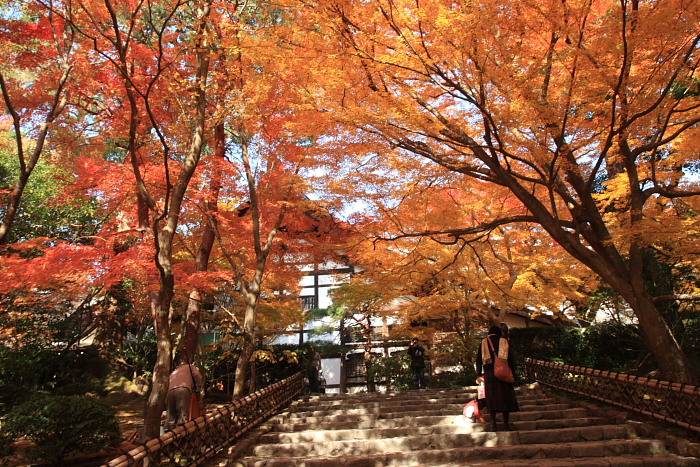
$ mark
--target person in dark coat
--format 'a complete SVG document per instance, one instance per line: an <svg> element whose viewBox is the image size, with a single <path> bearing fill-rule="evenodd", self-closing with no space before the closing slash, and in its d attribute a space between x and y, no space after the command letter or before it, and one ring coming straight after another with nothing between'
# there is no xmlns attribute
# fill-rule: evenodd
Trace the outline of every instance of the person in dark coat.
<svg viewBox="0 0 700 467"><path fill-rule="evenodd" d="M413 338L410 346L407 351L411 358L411 368L413 372L415 384L415 389L426 389L425 376L424 378L425 360L424 361L425 353L425 349L421 346L418 338Z"/></svg>
<svg viewBox="0 0 700 467"><path fill-rule="evenodd" d="M310 374L309 378L310 386L310 393L321 393L320 376L322 369L322 359L320 353L316 349L314 345L310 346L312 358L310 368Z"/></svg>
<svg viewBox="0 0 700 467"><path fill-rule="evenodd" d="M490 326L487 337L481 341L476 357L476 368L477 376L484 379L486 391L486 406L491 416L491 423L492 431L497 431L497 424L496 420L498 411L503 414L504 429L509 432L512 428L509 423L509 417L511 412L519 411L519 405L516 397L513 383L506 383L496 378L494 374L494 358L499 355L502 359L507 355L508 364L515 375L515 369L513 355L508 340L502 337L502 329L498 326Z"/></svg>

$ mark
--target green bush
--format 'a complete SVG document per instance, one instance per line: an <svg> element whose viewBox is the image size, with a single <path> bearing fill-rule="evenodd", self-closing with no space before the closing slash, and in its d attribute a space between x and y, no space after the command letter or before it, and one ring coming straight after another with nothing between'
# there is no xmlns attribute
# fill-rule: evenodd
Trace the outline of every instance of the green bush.
<svg viewBox="0 0 700 467"><path fill-rule="evenodd" d="M15 440L5 431L0 429L0 459L8 456L12 454L12 448L11 443Z"/></svg>
<svg viewBox="0 0 700 467"><path fill-rule="evenodd" d="M123 363L124 369L134 377L150 374L155 366L157 350L157 345L155 333L151 327L144 331L129 336L121 349L116 353Z"/></svg>
<svg viewBox="0 0 700 467"><path fill-rule="evenodd" d="M683 322L682 346L685 353L688 357L696 372L696 374L700 374L700 318L685 319Z"/></svg>
<svg viewBox="0 0 700 467"><path fill-rule="evenodd" d="M113 409L105 403L89 396L64 396L46 395L24 402L9 412L5 419L4 431L13 438L26 438L36 443L36 447L28 452L29 458L42 459L54 465L60 465L67 454L74 452L96 452L108 446L116 445L120 438L119 426Z"/></svg>
<svg viewBox="0 0 700 467"><path fill-rule="evenodd" d="M96 381L93 382L80 382L70 383L57 387L53 394L58 395L63 395L67 396L72 395L104 395L103 385Z"/></svg>
<svg viewBox="0 0 700 467"><path fill-rule="evenodd" d="M635 374L647 372L651 369L640 366L648 354L639 328L634 325L625 325L618 323L608 322L591 326L585 329L557 327L545 328L511 328L510 339L515 358L517 376L524 379L525 358L568 364L602 370L624 372Z"/></svg>
<svg viewBox="0 0 700 467"><path fill-rule="evenodd" d="M431 376L428 384L430 388L462 388L476 385L476 374L475 369L471 368L464 372L443 372Z"/></svg>
<svg viewBox="0 0 700 467"><path fill-rule="evenodd" d="M607 371L612 371L633 374L646 373L655 369L650 360L646 368L642 368L642 363L649 354L646 348L644 339L638 326L629 324L623 324L615 322L607 322L592 326L586 329L585 334L586 351L588 358L585 366Z"/></svg>
<svg viewBox="0 0 700 467"><path fill-rule="evenodd" d="M95 347L62 349L57 346L57 342L71 342L77 340L74 321L55 319L56 312L39 308L15 313L0 314L0 328L22 338L11 339L0 343L0 415L32 397L38 392L47 391L55 391L70 384L100 381L107 373L107 364Z"/></svg>
<svg viewBox="0 0 700 467"><path fill-rule="evenodd" d="M406 352L399 352L387 357L378 357L374 358L370 371L370 375L377 384L384 384L389 391L396 391L410 389L414 387L413 373L410 367L410 358Z"/></svg>
<svg viewBox="0 0 700 467"><path fill-rule="evenodd" d="M525 381L525 359L530 358L538 360L581 365L582 348L585 346L581 329L577 328L551 327L541 328L511 328L509 332L510 343L514 356L516 371L516 380Z"/></svg>

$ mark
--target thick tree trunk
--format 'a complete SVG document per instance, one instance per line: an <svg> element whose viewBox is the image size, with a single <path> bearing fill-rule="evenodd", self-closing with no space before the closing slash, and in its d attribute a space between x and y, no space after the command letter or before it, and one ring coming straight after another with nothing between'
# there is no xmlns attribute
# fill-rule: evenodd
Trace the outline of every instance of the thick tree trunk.
<svg viewBox="0 0 700 467"><path fill-rule="evenodd" d="M683 382L691 384L697 384L698 380L692 369L691 365L664 318L653 302L653 298L648 295L644 290L639 290L631 287L618 287L617 290L633 309L639 321L640 328L644 335L649 349L656 361L663 379Z"/></svg>
<svg viewBox="0 0 700 467"><path fill-rule="evenodd" d="M154 321L157 346L157 355L152 380L152 386L147 403L144 421L144 428L140 441L145 441L160 435L161 414L165 405L165 398L167 393L169 376L171 371L172 344L170 336L170 323L169 310L172 294L155 293L151 294L152 310Z"/></svg>
<svg viewBox="0 0 700 467"><path fill-rule="evenodd" d="M216 235L216 214L218 210L218 202L221 185L220 172L215 166L212 171L211 190L209 197L205 205L205 210L208 217L205 221L205 228L203 232L201 242L195 258L195 271L203 272L208 270L209 261ZM193 363L197 351L204 295L196 288L190 292L185 320L185 327L181 350L180 363ZM214 166L225 157L225 130L222 122L215 127L215 155Z"/></svg>
<svg viewBox="0 0 700 467"><path fill-rule="evenodd" d="M186 311L185 318L183 338L180 347L180 351L178 360L179 364L192 364L196 355L200 330L203 296L201 292L195 288L190 293L188 297L188 303Z"/></svg>
<svg viewBox="0 0 700 467"><path fill-rule="evenodd" d="M241 354L238 359L235 373L235 377L233 397L234 401L247 395L246 386L247 372L250 361L255 349L255 337L254 333L255 329L256 308L257 302L255 301L251 303L247 303L245 313L243 335L244 336ZM248 389L252 386L251 384Z"/></svg>
<svg viewBox="0 0 700 467"><path fill-rule="evenodd" d="M144 439L160 435L160 418L165 405L172 359L172 345L170 333L170 311L174 294L175 280L172 261L174 236L178 226L181 210L190 181L199 163L204 143L207 101L206 86L209 64L209 48L203 33L210 11L210 4L206 1L198 6L196 54L197 58L196 75L196 114L194 132L188 153L174 184L166 189L166 212L160 215L154 213L153 228L156 254L155 263L159 273L159 287L153 312L157 344L157 359L153 375L153 385L146 409L143 435ZM141 189L145 192L146 186L140 182ZM163 226L159 229L163 216L165 220ZM165 171L169 170L166 164Z"/></svg>
<svg viewBox="0 0 700 467"><path fill-rule="evenodd" d="M538 199L510 176L504 174L508 186L530 211L544 229L572 256L598 275L626 300L633 310L663 379L693 384L697 379L689 362L662 315L644 288L642 273L642 248L633 241L629 249L629 262L625 261L622 254L615 245L606 225L591 196L582 197L582 210L575 219L578 235L574 235L563 229L560 220L552 216ZM584 183L573 174L569 177L573 185L580 187ZM632 213L631 223L638 221L639 214ZM585 218L587 222L582 222L580 218Z"/></svg>

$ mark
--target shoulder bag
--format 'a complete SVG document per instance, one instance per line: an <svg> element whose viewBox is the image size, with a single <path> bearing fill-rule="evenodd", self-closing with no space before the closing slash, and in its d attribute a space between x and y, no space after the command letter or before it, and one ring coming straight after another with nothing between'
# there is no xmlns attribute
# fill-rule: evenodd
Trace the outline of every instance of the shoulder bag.
<svg viewBox="0 0 700 467"><path fill-rule="evenodd" d="M192 390L190 399L189 414L189 421L200 417L201 413L198 396L199 389L197 386L192 370L191 364L188 365L190 371L192 382Z"/></svg>
<svg viewBox="0 0 700 467"><path fill-rule="evenodd" d="M490 338L488 338L489 347L493 353L494 369L494 373L496 378L504 382L509 383L514 383L514 376L506 359L501 359L495 351Z"/></svg>

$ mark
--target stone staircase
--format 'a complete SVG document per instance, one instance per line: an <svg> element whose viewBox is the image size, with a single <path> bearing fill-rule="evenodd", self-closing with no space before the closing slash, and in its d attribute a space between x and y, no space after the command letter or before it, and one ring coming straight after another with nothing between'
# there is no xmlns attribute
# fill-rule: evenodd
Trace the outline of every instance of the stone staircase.
<svg viewBox="0 0 700 467"><path fill-rule="evenodd" d="M418 465L423 466L517 466L521 465L554 466L700 466L700 458L687 455L697 455L697 444L685 443L692 448L683 450L683 456L666 447L672 444L667 440L641 436L638 427L647 423L628 420L623 412L597 409L550 394L534 386L517 389L521 412L511 414L512 431L488 432L490 424L472 423L461 414L464 404L475 397L475 389L411 391L382 394L356 394L304 396L291 404L287 410L271 419L229 450L227 457L209 465L245 467L303 467L332 466L365 467Z"/></svg>

